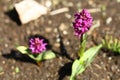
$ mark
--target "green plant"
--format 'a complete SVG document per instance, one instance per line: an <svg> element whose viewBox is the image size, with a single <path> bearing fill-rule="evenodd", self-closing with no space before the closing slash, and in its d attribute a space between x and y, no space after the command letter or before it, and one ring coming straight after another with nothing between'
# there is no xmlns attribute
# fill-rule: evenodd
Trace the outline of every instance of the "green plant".
<svg viewBox="0 0 120 80"><path fill-rule="evenodd" d="M112 51L116 52L120 54L120 41L116 38L111 37L113 36L105 36L105 40L104 38L102 41L103 48L105 48Z"/></svg>
<svg viewBox="0 0 120 80"><path fill-rule="evenodd" d="M33 38L32 37L29 41L29 47L22 46L18 46L17 49L19 51L23 54L27 55L28 56L32 59L36 61L37 62L39 62L43 60L55 58L56 57L55 53L50 50L47 50L46 45L47 47L47 43L44 42L44 39L41 39L37 37Z"/></svg>
<svg viewBox="0 0 120 80"><path fill-rule="evenodd" d="M97 46L92 47L87 50L86 49L87 34L86 33L90 28L92 25L92 21L93 19L90 14L86 9L83 9L82 12L75 14L75 22L73 22L73 26L75 33L76 36L80 39L80 43L79 46L80 46L78 54L79 58L80 59L77 59L73 62L72 67L72 72L70 78L70 80L75 80L75 77L83 72L90 64L94 59L98 53L98 51L102 48L102 44L101 44Z"/></svg>

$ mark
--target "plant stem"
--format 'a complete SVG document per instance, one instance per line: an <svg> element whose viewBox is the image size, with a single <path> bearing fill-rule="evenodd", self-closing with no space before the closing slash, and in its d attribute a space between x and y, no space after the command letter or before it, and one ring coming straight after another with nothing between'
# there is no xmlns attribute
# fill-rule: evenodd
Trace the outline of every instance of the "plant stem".
<svg viewBox="0 0 120 80"><path fill-rule="evenodd" d="M86 47L86 44L87 34L83 34L81 40L80 39L79 50L79 54L78 52L80 58L81 57L82 57ZM80 48L80 46L81 46L81 47Z"/></svg>

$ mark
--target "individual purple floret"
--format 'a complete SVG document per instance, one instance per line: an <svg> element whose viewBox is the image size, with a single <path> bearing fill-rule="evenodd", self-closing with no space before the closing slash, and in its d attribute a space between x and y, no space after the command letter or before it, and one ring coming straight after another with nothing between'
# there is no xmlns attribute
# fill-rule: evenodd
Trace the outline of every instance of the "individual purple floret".
<svg viewBox="0 0 120 80"><path fill-rule="evenodd" d="M38 38L31 38L29 41L29 49L30 49L32 53L41 53L45 51L46 49L46 45L48 44L43 42L44 40L45 39L41 39L37 37Z"/></svg>
<svg viewBox="0 0 120 80"><path fill-rule="evenodd" d="M89 30L92 25L92 23L93 19L91 15L88 11L89 10L83 9L80 13L76 13L75 16L75 21L73 22L73 26L75 33L75 35L79 37L80 38L85 32Z"/></svg>

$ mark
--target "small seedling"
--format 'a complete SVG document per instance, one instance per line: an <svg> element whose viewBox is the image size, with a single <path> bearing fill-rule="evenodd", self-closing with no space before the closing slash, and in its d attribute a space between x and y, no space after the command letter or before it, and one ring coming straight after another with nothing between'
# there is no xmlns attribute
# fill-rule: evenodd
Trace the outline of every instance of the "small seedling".
<svg viewBox="0 0 120 80"><path fill-rule="evenodd" d="M116 52L120 54L120 41L116 38L111 37L113 36L108 37L110 36L105 36L105 40L104 38L102 41L103 48Z"/></svg>

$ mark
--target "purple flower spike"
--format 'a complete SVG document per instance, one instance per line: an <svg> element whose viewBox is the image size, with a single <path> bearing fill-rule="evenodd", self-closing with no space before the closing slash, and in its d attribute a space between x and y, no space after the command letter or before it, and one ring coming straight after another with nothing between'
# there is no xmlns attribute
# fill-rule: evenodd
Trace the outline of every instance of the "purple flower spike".
<svg viewBox="0 0 120 80"><path fill-rule="evenodd" d="M92 25L93 18L92 17L89 12L85 9L83 9L80 13L76 13L75 16L75 21L73 22L73 26L75 33L75 35L79 37L80 38L85 32L89 30Z"/></svg>
<svg viewBox="0 0 120 80"><path fill-rule="evenodd" d="M29 49L30 49L32 53L41 53L45 51L46 49L46 47L47 43L43 43L44 39L41 39L37 37L38 38L31 38L29 41Z"/></svg>

